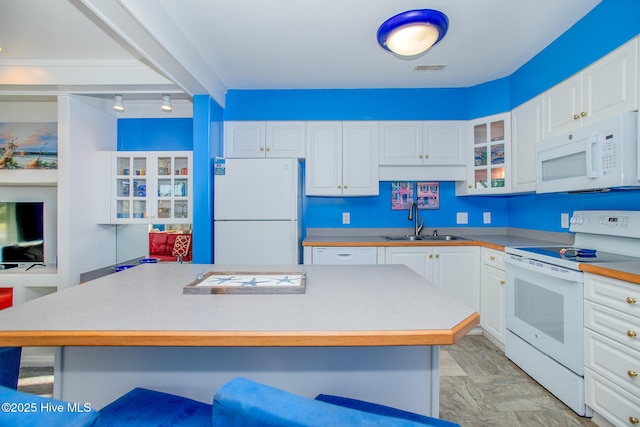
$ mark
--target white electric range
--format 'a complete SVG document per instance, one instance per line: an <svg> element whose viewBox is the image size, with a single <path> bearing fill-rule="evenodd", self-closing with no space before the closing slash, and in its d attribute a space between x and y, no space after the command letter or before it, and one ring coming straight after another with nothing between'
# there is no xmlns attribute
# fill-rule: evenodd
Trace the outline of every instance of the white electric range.
<svg viewBox="0 0 640 427"><path fill-rule="evenodd" d="M505 354L533 378L580 415L590 416L585 401L583 369L583 272L579 270L580 263L640 262L640 211L575 211L570 221L570 231L575 233L574 245L568 246L520 247L506 247L506 331Z"/></svg>

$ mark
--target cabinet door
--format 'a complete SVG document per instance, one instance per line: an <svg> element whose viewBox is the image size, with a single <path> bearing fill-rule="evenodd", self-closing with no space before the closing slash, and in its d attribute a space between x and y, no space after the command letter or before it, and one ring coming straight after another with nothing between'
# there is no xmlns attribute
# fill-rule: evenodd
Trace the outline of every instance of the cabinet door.
<svg viewBox="0 0 640 427"><path fill-rule="evenodd" d="M261 158L265 157L266 148L265 144L266 139L265 135L266 129L266 122L256 122L248 121L246 122L225 122L224 128L225 156L231 158Z"/></svg>
<svg viewBox="0 0 640 427"><path fill-rule="evenodd" d="M431 248L423 247L387 247L385 250L385 264L404 264L424 278L430 281L433 281L433 262L434 258Z"/></svg>
<svg viewBox="0 0 640 427"><path fill-rule="evenodd" d="M582 74L580 73L555 86L543 94L544 116L544 120L543 139L545 140L572 130L580 126L580 112L582 108Z"/></svg>
<svg viewBox="0 0 640 427"><path fill-rule="evenodd" d="M266 140L265 147L266 157L277 158L304 158L305 146L305 122L289 121L273 121L275 122L268 121L266 124Z"/></svg>
<svg viewBox="0 0 640 427"><path fill-rule="evenodd" d="M360 195L379 195L378 160L379 141L378 136L378 122L368 122L343 122L342 189L342 193L349 196Z"/></svg>
<svg viewBox="0 0 640 427"><path fill-rule="evenodd" d="M380 154L379 165L422 165L424 156L422 139L423 125L421 121L382 121L379 123L380 129Z"/></svg>
<svg viewBox="0 0 640 427"><path fill-rule="evenodd" d="M465 145L466 125L466 121L434 121L434 122L423 122L423 163L426 165L465 165Z"/></svg>
<svg viewBox="0 0 640 427"><path fill-rule="evenodd" d="M433 249L435 261L434 282L443 290L471 307L478 313L480 309L480 256L478 247L464 247L442 246Z"/></svg>
<svg viewBox="0 0 640 427"><path fill-rule="evenodd" d="M467 182L456 182L456 195L502 194L510 192L510 185L511 169L510 165L511 151L511 117L509 112L495 115L470 121L468 125L469 141L467 145Z"/></svg>
<svg viewBox="0 0 640 427"><path fill-rule="evenodd" d="M512 145L511 156L512 172L511 193L535 191L536 185L536 144L542 141L542 97L538 97L518 107L512 111Z"/></svg>
<svg viewBox="0 0 640 427"><path fill-rule="evenodd" d="M154 193L149 202L153 207L149 210L156 222L168 224L177 223L190 223L192 219L192 174L192 153L188 151L179 151L175 152L156 152L153 156L153 165L155 169L154 180Z"/></svg>
<svg viewBox="0 0 640 427"><path fill-rule="evenodd" d="M481 325L483 329L500 343L504 345L506 329L505 331L505 272L490 266L484 265L482 267L480 313Z"/></svg>
<svg viewBox="0 0 640 427"><path fill-rule="evenodd" d="M583 126L595 121L601 120L624 112L637 110L638 104L637 96L638 74L638 40L637 38L612 52L585 69L583 73L584 96L583 100L584 104L580 113L582 118Z"/></svg>
<svg viewBox="0 0 640 427"><path fill-rule="evenodd" d="M307 155L305 177L305 189L307 195L333 196L342 194L342 122L310 122L307 124L306 147Z"/></svg>
<svg viewBox="0 0 640 427"><path fill-rule="evenodd" d="M149 187L154 181L147 175L151 162L147 153L115 152L112 155L112 186L112 195L113 199L111 216L113 223L147 223L151 221L149 197L153 193L153 189Z"/></svg>

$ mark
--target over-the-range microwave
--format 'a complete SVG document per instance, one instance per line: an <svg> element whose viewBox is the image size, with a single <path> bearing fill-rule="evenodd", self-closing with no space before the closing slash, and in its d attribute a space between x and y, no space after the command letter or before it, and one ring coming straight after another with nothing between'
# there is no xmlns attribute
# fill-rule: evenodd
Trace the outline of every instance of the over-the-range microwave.
<svg viewBox="0 0 640 427"><path fill-rule="evenodd" d="M640 178L638 168L638 112L628 112L592 124L539 143L536 149L537 193L584 191L590 191L613 188L640 187Z"/></svg>

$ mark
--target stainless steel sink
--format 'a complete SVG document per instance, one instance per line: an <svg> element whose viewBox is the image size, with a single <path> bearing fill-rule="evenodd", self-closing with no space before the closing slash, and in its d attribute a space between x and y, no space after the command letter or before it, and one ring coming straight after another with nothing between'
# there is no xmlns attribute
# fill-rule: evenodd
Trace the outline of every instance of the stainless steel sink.
<svg viewBox="0 0 640 427"><path fill-rule="evenodd" d="M419 236L420 240L431 241L443 241L462 240L470 240L467 238L465 238L453 235L444 235L432 236L427 235L423 236Z"/></svg>
<svg viewBox="0 0 640 427"><path fill-rule="evenodd" d="M426 236L412 235L401 235L397 236L381 236L385 239L389 241L412 241L419 240L423 237L425 237Z"/></svg>
<svg viewBox="0 0 640 427"><path fill-rule="evenodd" d="M445 241L466 240L470 240L459 236L451 235L440 235L436 236L428 235L399 235L397 236L382 236L385 240L392 241L418 241L416 240L425 241Z"/></svg>

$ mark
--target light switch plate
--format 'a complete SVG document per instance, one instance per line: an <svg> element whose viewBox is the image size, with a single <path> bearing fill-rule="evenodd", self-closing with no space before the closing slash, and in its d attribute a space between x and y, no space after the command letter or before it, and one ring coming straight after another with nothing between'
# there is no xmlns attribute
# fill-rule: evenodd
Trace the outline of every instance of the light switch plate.
<svg viewBox="0 0 640 427"><path fill-rule="evenodd" d="M343 212L342 215L342 224L350 224L350 212Z"/></svg>
<svg viewBox="0 0 640 427"><path fill-rule="evenodd" d="M561 213L561 227L564 228L569 228L569 214L567 213Z"/></svg>
<svg viewBox="0 0 640 427"><path fill-rule="evenodd" d="M491 222L491 212L484 212L483 215L483 223L486 224L490 224Z"/></svg>
<svg viewBox="0 0 640 427"><path fill-rule="evenodd" d="M457 212L456 221L457 224L468 224L468 213L466 212Z"/></svg>

